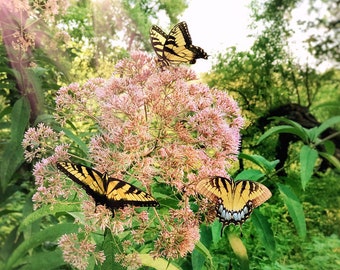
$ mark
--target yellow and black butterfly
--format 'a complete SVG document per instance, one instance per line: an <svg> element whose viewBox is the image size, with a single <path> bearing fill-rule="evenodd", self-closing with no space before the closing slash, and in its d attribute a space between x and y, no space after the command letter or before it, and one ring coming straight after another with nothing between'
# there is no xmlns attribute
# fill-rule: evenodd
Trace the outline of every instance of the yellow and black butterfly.
<svg viewBox="0 0 340 270"><path fill-rule="evenodd" d="M260 183L247 180L235 181L232 179L221 177L213 177L207 179L201 180L196 187L197 192L205 196L209 199L216 203L216 210L218 219L223 225L221 233L221 236L224 228L230 224L241 225L248 219L254 208L259 206L269 199L272 195L270 191L267 187Z"/></svg>
<svg viewBox="0 0 340 270"><path fill-rule="evenodd" d="M198 58L202 58L207 59L208 57L207 53L201 48L197 46L192 45L191 37L186 22L180 22L172 28L169 34L166 34L162 29L155 25L152 26L150 30L150 35L151 43L157 56L159 60L163 65L178 64L183 63L194 64Z"/></svg>
<svg viewBox="0 0 340 270"><path fill-rule="evenodd" d="M67 162L57 162L57 168L75 182L81 185L85 190L95 201L96 205L100 204L107 206L111 211L114 216L114 209L121 208L128 205L152 207L159 206L159 204L152 196L133 185L121 180L115 178L111 178L105 173L103 174L91 168L85 166Z"/></svg>

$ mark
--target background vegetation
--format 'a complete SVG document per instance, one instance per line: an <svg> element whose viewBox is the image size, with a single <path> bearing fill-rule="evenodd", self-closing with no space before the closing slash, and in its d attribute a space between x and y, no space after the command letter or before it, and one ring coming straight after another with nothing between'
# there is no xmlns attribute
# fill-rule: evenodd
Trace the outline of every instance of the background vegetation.
<svg viewBox="0 0 340 270"><path fill-rule="evenodd" d="M238 227L228 227L223 238L219 237L220 224L216 221L211 225L201 225L201 239L191 254L172 263L183 269L225 269L232 265L237 269L340 269L340 263L340 186L339 181L340 135L339 44L337 39L339 22L336 16L340 4L335 1L319 1L318 5L310 4L310 11L325 15L308 22L300 17L300 25L305 26L305 33L311 33L304 44L316 61L316 65L300 64L297 58L290 52L289 39L294 31L290 24L292 11L301 3L297 0L271 1L255 1L251 3L253 15L253 26L258 32L255 42L249 51L239 51L235 48L228 48L219 54L211 71L203 76L203 80L210 86L226 91L237 100L248 123L243 132L242 146L238 164L229 173L238 179L267 179L266 184L272 191L273 197L242 226L242 238ZM64 263L56 242L62 232L73 231L73 227L60 227L58 232L47 229L59 219L57 212L42 211L38 217L32 217L33 208L32 197L35 189L34 180L31 173L33 165L24 161L22 139L27 128L41 123L52 124L55 105L55 94L58 89L73 82L83 82L92 77L110 77L114 64L135 49L151 51L148 32L151 25L161 13L166 15L173 25L188 5L183 1L125 1L64 1L24 2L9 1L0 5L1 42L0 47L0 159L0 268L33 269L47 253L53 251L53 261L44 269L66 269L71 268ZM325 71L320 71L317 65L327 61L331 67ZM11 268L7 263L16 259ZM78 133L75 139L82 139L82 135ZM264 222L263 215L271 218Z"/></svg>

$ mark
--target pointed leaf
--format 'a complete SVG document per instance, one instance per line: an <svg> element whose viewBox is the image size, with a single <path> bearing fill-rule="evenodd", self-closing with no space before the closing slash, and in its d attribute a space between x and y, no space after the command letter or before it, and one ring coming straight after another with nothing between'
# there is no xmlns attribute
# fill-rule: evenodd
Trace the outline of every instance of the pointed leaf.
<svg viewBox="0 0 340 270"><path fill-rule="evenodd" d="M275 167L279 162L279 160L271 161L269 161L262 156L258 155L250 155L242 153L240 153L238 158L242 158L251 161L255 164L262 168L266 173L268 173L272 172L275 168Z"/></svg>
<svg viewBox="0 0 340 270"><path fill-rule="evenodd" d="M63 212L76 212L80 211L80 204L78 203L57 203L59 204L49 205L45 205L31 213L21 222L19 227L18 229L18 233L22 232L28 226L32 224L39 219L40 219L49 215L55 215L56 213Z"/></svg>
<svg viewBox="0 0 340 270"><path fill-rule="evenodd" d="M13 142L17 142L21 143L25 131L28 125L29 120L30 116L30 107L29 103L26 98L20 98L20 99L16 101L13 107L11 115L11 141Z"/></svg>
<svg viewBox="0 0 340 270"><path fill-rule="evenodd" d="M252 180L256 181L262 178L264 175L261 171L252 169L248 169L241 172L235 177L234 176L234 180Z"/></svg>
<svg viewBox="0 0 340 270"><path fill-rule="evenodd" d="M290 188L291 187L282 184L278 184L279 190L288 209L288 211L293 221L298 233L301 238L305 238L306 236L306 225L304 213L302 204L301 203L295 194Z"/></svg>
<svg viewBox="0 0 340 270"><path fill-rule="evenodd" d="M113 269L118 270L122 270L126 269L115 260L115 254L121 250L122 250L121 240L120 240L117 235L113 236L110 230L106 228L104 235L104 240L102 246L106 258L100 268L102 270L109 270Z"/></svg>
<svg viewBox="0 0 340 270"><path fill-rule="evenodd" d="M317 136L318 136L327 129L332 126L338 123L340 123L340 116L335 116L331 118L330 118L325 121L318 127L317 132Z"/></svg>
<svg viewBox="0 0 340 270"><path fill-rule="evenodd" d="M266 250L268 255L272 261L275 261L275 253L276 255L275 248L275 240L273 232L270 225L268 221L268 218L261 214L261 212L257 209L255 209L252 215L251 219L257 231L261 241Z"/></svg>
<svg viewBox="0 0 340 270"><path fill-rule="evenodd" d="M300 156L300 168L301 182L303 190L304 190L312 175L315 164L318 157L318 152L310 147L306 145L305 145L301 147Z"/></svg>
<svg viewBox="0 0 340 270"><path fill-rule="evenodd" d="M213 265L213 259L211 254L205 245L200 241L198 241L195 246L195 247L194 251L192 255L197 254L191 259L192 263L193 269L202 269L205 262L207 262L205 263L211 267L208 268L214 268ZM202 256L203 258L203 260L194 260L198 258L199 258L198 254Z"/></svg>

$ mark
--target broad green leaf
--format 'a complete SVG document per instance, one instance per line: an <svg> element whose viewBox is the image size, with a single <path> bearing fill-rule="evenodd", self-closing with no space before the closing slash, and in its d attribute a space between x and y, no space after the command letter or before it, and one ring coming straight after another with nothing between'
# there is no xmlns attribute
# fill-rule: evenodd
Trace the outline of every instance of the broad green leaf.
<svg viewBox="0 0 340 270"><path fill-rule="evenodd" d="M323 142L323 146L325 147L326 154L327 153L331 155L334 155L336 150L336 146L335 146L334 142L330 141L331 140L327 140Z"/></svg>
<svg viewBox="0 0 340 270"><path fill-rule="evenodd" d="M304 213L302 204L301 203L293 191L287 186L282 184L278 184L279 190L288 209L288 211L293 221L298 233L301 238L305 238L306 236L306 225Z"/></svg>
<svg viewBox="0 0 340 270"><path fill-rule="evenodd" d="M19 142L15 141L11 141L7 144L6 144L3 150L0 165L1 176L0 179L1 188L3 192L4 193L12 179L14 174L21 165L23 164L24 160L24 150L21 145L21 141Z"/></svg>
<svg viewBox="0 0 340 270"><path fill-rule="evenodd" d="M331 155L327 153L323 152L319 152L319 155L326 159L329 162L338 170L340 170L340 163L339 159L338 159L333 155Z"/></svg>
<svg viewBox="0 0 340 270"><path fill-rule="evenodd" d="M138 254L138 256L141 260L143 265L145 266L152 267L158 270L180 270L181 268L177 266L173 263L171 263L168 261L162 258L159 258L153 259L151 255L147 254Z"/></svg>
<svg viewBox="0 0 340 270"><path fill-rule="evenodd" d="M9 115L11 113L12 107L8 106L6 107L0 111L0 121L5 115Z"/></svg>
<svg viewBox="0 0 340 270"><path fill-rule="evenodd" d="M64 128L62 128L58 126L54 127L54 129L59 132L62 131L64 132L66 136L72 140L76 145L78 145L82 152L87 156L88 152L88 148L86 144L82 141L82 139L74 134L71 130Z"/></svg>
<svg viewBox="0 0 340 270"><path fill-rule="evenodd" d="M220 240L221 239L221 235L222 223L217 220L217 219L210 225L212 232L212 240L214 244L217 244Z"/></svg>
<svg viewBox="0 0 340 270"><path fill-rule="evenodd" d="M258 155L250 155L242 153L240 153L239 156L239 158L245 159L250 161L254 163L260 167L267 173L268 173L272 172L275 168L275 167L279 162L279 160L271 161L269 161L262 156Z"/></svg>
<svg viewBox="0 0 340 270"><path fill-rule="evenodd" d="M19 269L23 270L42 269L46 270L51 269L62 269L62 267L60 267L66 264L63 259L62 252L59 248L53 251L47 251L31 254L33 255L27 256L27 262L24 266Z"/></svg>
<svg viewBox="0 0 340 270"><path fill-rule="evenodd" d="M26 98L20 98L20 99L16 101L13 107L11 115L11 141L13 142L17 142L21 143L25 131L28 125L30 116L30 107L29 103Z"/></svg>
<svg viewBox="0 0 340 270"><path fill-rule="evenodd" d="M248 270L249 268L249 261L246 248L245 247L241 239L235 234L229 231L228 230L227 236L232 249L238 260L240 265L240 268L238 269L244 270Z"/></svg>
<svg viewBox="0 0 340 270"><path fill-rule="evenodd" d="M117 237L119 236L113 236L110 230L106 229L105 231L103 245L102 243L102 248L104 252L106 258L102 265L98 268L102 270L109 270L113 269L118 270L122 270L126 269L123 266L116 262L115 258L115 254L121 250L122 250L121 240Z"/></svg>
<svg viewBox="0 0 340 270"><path fill-rule="evenodd" d="M318 128L317 131L317 136L318 136L327 129L332 126L338 123L340 123L340 116L336 116L332 117L323 122Z"/></svg>
<svg viewBox="0 0 340 270"><path fill-rule="evenodd" d="M264 175L261 171L252 169L248 169L241 172L233 179L238 180L252 180L256 181L262 178Z"/></svg>
<svg viewBox="0 0 340 270"><path fill-rule="evenodd" d="M206 246L200 241L196 243L194 251L192 254L191 262L192 262L193 269L202 269L205 261L207 266L208 264L213 270L213 259L211 254ZM202 258L199 257L201 256Z"/></svg>
<svg viewBox="0 0 340 270"><path fill-rule="evenodd" d="M262 141L270 136L275 135L281 133L286 133L293 134L299 137L302 141L307 142L308 142L308 135L303 127L299 128L294 127L287 125L281 125L279 126L275 126L266 131L259 139L257 143L261 143Z"/></svg>
<svg viewBox="0 0 340 270"><path fill-rule="evenodd" d="M301 147L300 156L300 168L301 182L303 190L304 190L312 175L315 164L318 157L318 152L314 149L306 145L305 145Z"/></svg>
<svg viewBox="0 0 340 270"><path fill-rule="evenodd" d="M275 238L267 217L263 216L259 210L255 209L252 215L251 220L253 223L257 231L261 241L266 250L268 255L272 261L275 261Z"/></svg>
<svg viewBox="0 0 340 270"><path fill-rule="evenodd" d="M65 212L76 212L80 211L80 204L78 203L58 203L60 204L48 205L42 206L42 207L36 210L27 216L21 223L18 229L18 233L22 232L25 228L33 223L37 220L49 215L55 215L56 213Z"/></svg>
<svg viewBox="0 0 340 270"><path fill-rule="evenodd" d="M73 233L78 232L79 226L75 224L66 223L64 224L57 224L53 226L48 227L41 231L33 234L30 238L24 240L14 251L9 258L6 265L6 269L12 269L16 266L21 264L23 259L25 262L25 256L29 250L47 241L54 241L58 238L64 234Z"/></svg>

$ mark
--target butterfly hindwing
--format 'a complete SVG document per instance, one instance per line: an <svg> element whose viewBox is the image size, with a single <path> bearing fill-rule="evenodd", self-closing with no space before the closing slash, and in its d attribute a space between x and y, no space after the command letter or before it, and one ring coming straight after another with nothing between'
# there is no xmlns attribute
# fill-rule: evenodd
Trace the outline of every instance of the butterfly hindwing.
<svg viewBox="0 0 340 270"><path fill-rule="evenodd" d="M207 60L208 56L203 49L197 46L192 45L191 37L186 22L180 22L172 28L168 35L162 30L157 26L152 26L150 32L151 43L160 61L165 65L175 64L186 63L194 64L198 58L203 58Z"/></svg>
<svg viewBox="0 0 340 270"><path fill-rule="evenodd" d="M106 205L114 214L114 209L121 208L127 205L140 206L158 206L159 204L152 196L133 185L121 180L114 178L109 178L106 173L103 174L91 168L81 165L68 162L59 162L56 167L72 180L82 186L89 195L93 198L97 205L99 204Z"/></svg>
<svg viewBox="0 0 340 270"><path fill-rule="evenodd" d="M223 224L223 227L230 225L228 224L241 225L248 219L254 208L259 206L271 197L271 193L269 189L261 183L245 180L234 182L234 180L222 177L212 177L214 178L205 179L199 182L196 188L198 192L216 203L216 208L217 216Z"/></svg>

